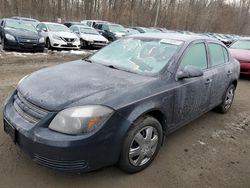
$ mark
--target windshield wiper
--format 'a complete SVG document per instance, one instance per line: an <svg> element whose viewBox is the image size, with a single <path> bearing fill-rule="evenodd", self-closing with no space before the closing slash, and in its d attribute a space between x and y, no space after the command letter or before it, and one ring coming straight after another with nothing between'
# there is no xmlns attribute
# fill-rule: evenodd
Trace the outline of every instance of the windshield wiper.
<svg viewBox="0 0 250 188"><path fill-rule="evenodd" d="M131 73L136 74L136 73L128 69L122 67L118 67L113 65L104 65L103 63L104 66L114 69L127 72Z"/></svg>
<svg viewBox="0 0 250 188"><path fill-rule="evenodd" d="M87 62L92 63L92 60L91 60L87 58L83 59L81 59Z"/></svg>

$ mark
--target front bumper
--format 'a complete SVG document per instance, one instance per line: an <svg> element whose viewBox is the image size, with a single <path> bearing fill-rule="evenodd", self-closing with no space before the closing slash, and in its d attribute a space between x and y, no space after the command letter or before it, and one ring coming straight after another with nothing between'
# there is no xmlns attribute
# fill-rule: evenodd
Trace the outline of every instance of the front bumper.
<svg viewBox="0 0 250 188"><path fill-rule="evenodd" d="M250 63L242 63L241 61L240 66L241 69L240 74L249 75L250 75Z"/></svg>
<svg viewBox="0 0 250 188"><path fill-rule="evenodd" d="M20 41L17 40L13 41L6 39L4 40L5 44L5 48L8 50L24 51L41 52L45 49L44 48L45 44L43 43L38 43L38 40L37 43L32 43Z"/></svg>
<svg viewBox="0 0 250 188"><path fill-rule="evenodd" d="M88 45L95 48L101 48L106 46L107 45L109 44L105 42L94 41L90 41L92 42L88 42Z"/></svg>
<svg viewBox="0 0 250 188"><path fill-rule="evenodd" d="M79 40L72 42L66 42L62 40L52 39L51 40L51 45L53 48L64 49L80 49L81 45L80 47L80 42Z"/></svg>
<svg viewBox="0 0 250 188"><path fill-rule="evenodd" d="M13 103L13 95L5 106L3 118L15 129L16 144L37 163L46 167L61 171L77 173L90 171L115 164L118 161L123 138L127 130L121 127L129 127L130 123L125 119L116 113L107 121L99 131L91 135L83 135L75 136L58 133L48 129L48 125L56 114L57 113L51 112L46 118L35 124L31 123L24 119L15 109ZM117 126L117 122L119 122L119 126Z"/></svg>

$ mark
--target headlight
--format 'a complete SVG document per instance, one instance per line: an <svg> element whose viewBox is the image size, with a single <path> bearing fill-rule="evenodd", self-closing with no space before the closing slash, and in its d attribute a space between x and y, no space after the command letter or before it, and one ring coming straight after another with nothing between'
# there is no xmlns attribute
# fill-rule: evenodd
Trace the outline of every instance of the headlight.
<svg viewBox="0 0 250 188"><path fill-rule="evenodd" d="M57 40L61 40L61 38L55 34L53 34L52 37Z"/></svg>
<svg viewBox="0 0 250 188"><path fill-rule="evenodd" d="M49 126L49 128L55 131L67 134L76 135L89 133L94 131L101 127L102 124L112 115L114 111L111 109L107 107L98 105L87 105L89 106L75 107L66 109L58 113L54 119L52 121Z"/></svg>
<svg viewBox="0 0 250 188"><path fill-rule="evenodd" d="M39 43L44 43L45 41L45 40L42 36L39 40Z"/></svg>
<svg viewBox="0 0 250 188"><path fill-rule="evenodd" d="M15 41L15 37L9 34L5 34L6 39L13 41Z"/></svg>
<svg viewBox="0 0 250 188"><path fill-rule="evenodd" d="M27 75L23 77L23 79L22 77L18 83L18 85L21 84L22 81L30 75Z"/></svg>

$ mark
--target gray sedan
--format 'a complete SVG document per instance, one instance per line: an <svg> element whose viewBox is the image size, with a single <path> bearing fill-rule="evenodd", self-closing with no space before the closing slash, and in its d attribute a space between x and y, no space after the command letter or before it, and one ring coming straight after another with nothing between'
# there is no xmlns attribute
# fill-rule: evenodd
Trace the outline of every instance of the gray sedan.
<svg viewBox="0 0 250 188"><path fill-rule="evenodd" d="M36 162L47 167L68 172L84 172L116 164L125 171L131 173L139 172L149 166L156 156L165 137L170 133L213 109L225 114L231 107L237 85L240 69L239 63L232 58L224 44L215 39L199 36L176 34L151 34L128 36L112 43L86 59L67 63L40 70L27 76L20 81L15 91L6 101L4 108L4 131L9 134L14 142Z"/></svg>

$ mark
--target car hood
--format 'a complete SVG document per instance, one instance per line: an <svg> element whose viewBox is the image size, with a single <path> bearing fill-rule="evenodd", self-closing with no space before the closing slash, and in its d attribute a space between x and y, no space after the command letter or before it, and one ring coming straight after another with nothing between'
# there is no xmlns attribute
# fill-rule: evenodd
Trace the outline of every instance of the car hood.
<svg viewBox="0 0 250 188"><path fill-rule="evenodd" d="M39 37L39 36L38 32L26 31L11 29L5 29L6 32L12 35L17 38L23 38L38 39Z"/></svg>
<svg viewBox="0 0 250 188"><path fill-rule="evenodd" d="M250 62L250 50L238 49L229 49L232 56L236 59L240 61L246 61Z"/></svg>
<svg viewBox="0 0 250 188"><path fill-rule="evenodd" d="M25 99L38 106L51 111L59 111L72 104L80 105L76 101L82 100L94 95L99 94L99 99L102 92L114 92L109 96L112 96L127 89L152 79L152 77L144 76L131 73L110 68L99 64L86 62L82 60L79 60L40 70L28 76L18 85L17 89ZM102 101L95 99L96 104L103 102ZM85 105L92 102L85 100Z"/></svg>
<svg viewBox="0 0 250 188"><path fill-rule="evenodd" d="M54 34L60 37L65 38L77 38L77 37L74 33L68 32L51 32Z"/></svg>
<svg viewBox="0 0 250 188"><path fill-rule="evenodd" d="M107 39L101 35L97 35L87 34L81 34L81 37L85 40L89 41L91 40L94 41L92 40L99 41L107 41Z"/></svg>

